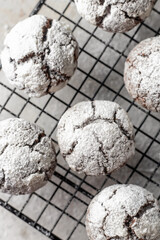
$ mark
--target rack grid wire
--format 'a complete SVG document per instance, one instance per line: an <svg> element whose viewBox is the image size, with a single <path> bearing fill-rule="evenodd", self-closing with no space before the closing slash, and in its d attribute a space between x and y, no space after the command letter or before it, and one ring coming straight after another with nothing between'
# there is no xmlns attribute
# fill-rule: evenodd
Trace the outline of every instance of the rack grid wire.
<svg viewBox="0 0 160 240"><path fill-rule="evenodd" d="M30 121L34 122L43 127L55 143L56 147L58 163L56 170L52 178L45 187L28 196L11 196L4 194L0 194L0 205L51 239L55 240L66 239L66 240L73 239L83 240L87 239L85 228L85 216L88 204L95 195L102 189L107 186L118 183L130 183L137 184L153 192L160 202L160 152L159 148L160 140L160 130L159 115L145 110L136 104L128 95L123 83L123 74L124 62L130 50L138 43L145 38L159 35L160 31L160 3L158 0L156 3L150 17L131 31L123 34L107 33L96 27L92 26L79 16L75 7L74 1L70 0L40 0L30 14L43 14L49 17L53 17L66 22L71 26L73 33L79 42L80 47L79 64L78 68L74 76L67 86L56 94L49 95L37 100L29 98L26 95L12 87L7 82L0 80L0 92L7 91L8 95L3 104L0 100L0 119L4 119L8 117L20 117L24 118L28 115ZM134 125L136 145L136 153L135 158L131 160L121 169L109 175L100 177L91 177L83 175L79 175L71 171L60 155L56 138L56 128L60 117L69 107L82 100L93 100L96 99L104 99L118 102L128 113ZM19 106L13 107L16 98ZM34 114L30 114L31 109Z"/></svg>

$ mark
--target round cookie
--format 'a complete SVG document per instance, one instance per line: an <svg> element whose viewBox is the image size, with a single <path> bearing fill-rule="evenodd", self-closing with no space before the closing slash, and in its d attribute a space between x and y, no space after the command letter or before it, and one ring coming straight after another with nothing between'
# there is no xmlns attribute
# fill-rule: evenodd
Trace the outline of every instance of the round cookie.
<svg viewBox="0 0 160 240"><path fill-rule="evenodd" d="M114 185L109 187L108 187L99 193L91 202L89 206L87 211L86 222L86 228L89 240L148 240L160 240L160 209L157 201L150 192L143 188L135 185Z"/></svg>
<svg viewBox="0 0 160 240"><path fill-rule="evenodd" d="M138 24L147 18L149 15L155 2L155 0L129 0L131 1L125 0L75 0L75 3L77 7L79 14L83 17L89 22L95 25L100 27L105 30L111 32L125 32L130 30Z"/></svg>
<svg viewBox="0 0 160 240"><path fill-rule="evenodd" d="M108 101L97 101L91 102L81 102L67 110L60 120L58 126L57 137L61 153L69 165L72 170L89 175L94 175L107 174L124 165L126 161L133 156L135 151L134 140L133 127L126 112L116 103Z"/></svg>
<svg viewBox="0 0 160 240"><path fill-rule="evenodd" d="M54 146L51 139L49 139L41 128L24 120L15 118L11 118L6 120L0 121L0 188L2 192L4 192L16 195L21 194L26 194L31 193L41 187L45 185L47 181L52 175L56 166L56 158Z"/></svg>
<svg viewBox="0 0 160 240"><path fill-rule="evenodd" d="M2 53L1 58L3 71L4 71L11 84L28 94L31 97L40 97L49 93L53 93L65 86L74 73L77 66L78 50L78 44L71 31L68 25L63 24L58 21L49 19L40 15L35 15L18 23L7 35L4 42L5 47Z"/></svg>
<svg viewBox="0 0 160 240"><path fill-rule="evenodd" d="M160 112L160 37L154 37L145 40L138 44L130 53L125 63L124 77L125 85L128 91L133 98L135 100L144 107L151 111Z"/></svg>

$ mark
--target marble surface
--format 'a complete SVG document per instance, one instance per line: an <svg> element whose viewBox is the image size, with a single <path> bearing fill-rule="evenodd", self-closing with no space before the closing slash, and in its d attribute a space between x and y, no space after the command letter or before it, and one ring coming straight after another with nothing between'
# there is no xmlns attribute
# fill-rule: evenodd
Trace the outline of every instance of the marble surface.
<svg viewBox="0 0 160 240"><path fill-rule="evenodd" d="M22 221L18 218L6 210L4 208L0 207L0 239L3 240L31 240L35 239L42 240L47 240L48 238L42 235L42 234L35 230L27 224Z"/></svg>

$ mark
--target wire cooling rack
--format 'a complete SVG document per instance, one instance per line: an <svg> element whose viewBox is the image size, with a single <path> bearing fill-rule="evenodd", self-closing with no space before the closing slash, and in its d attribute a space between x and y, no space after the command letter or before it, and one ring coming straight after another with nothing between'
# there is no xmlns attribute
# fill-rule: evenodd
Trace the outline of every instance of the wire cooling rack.
<svg viewBox="0 0 160 240"><path fill-rule="evenodd" d="M124 62L130 50L139 42L145 38L153 36L159 35L160 31L160 1L157 1L150 17L143 23L138 26L128 33L120 34L107 33L98 28L92 26L79 16L77 12L73 1L65 0L41 0L37 4L30 15L37 14L43 14L49 17L65 21L71 26L74 34L79 42L80 47L79 66L74 76L67 86L56 94L46 96L40 99L31 99L22 93L10 86L7 81L0 80L0 119L4 119L8 117L21 117L36 123L44 128L47 133L57 145L55 134L58 121L60 117L67 108L82 100L104 99L118 102L128 113L134 125L135 130L136 148L136 154L134 159L128 162L126 166L108 176L96 177L91 177L77 174L69 170L67 165L59 154L59 150L57 146L58 165L52 178L45 187L30 195L17 197L4 194L0 194L0 205L51 239L58 240L63 239L72 239L83 240L87 239L85 228L85 215L87 207L92 198L103 188L112 184L119 183L134 183L146 188L154 194L160 202L160 130L159 115L145 110L137 105L129 96L123 84L123 74Z"/></svg>

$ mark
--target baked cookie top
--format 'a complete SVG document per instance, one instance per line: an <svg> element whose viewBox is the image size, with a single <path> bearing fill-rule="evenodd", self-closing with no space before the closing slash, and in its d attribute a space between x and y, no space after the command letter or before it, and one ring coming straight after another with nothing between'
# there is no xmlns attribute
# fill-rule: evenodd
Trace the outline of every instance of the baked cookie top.
<svg viewBox="0 0 160 240"><path fill-rule="evenodd" d="M160 37L154 37L145 40L138 44L130 53L125 63L124 77L125 85L128 91L133 98L140 104L144 107L151 111L160 112Z"/></svg>
<svg viewBox="0 0 160 240"><path fill-rule="evenodd" d="M87 211L86 222L87 233L90 240L111 240L109 239L118 240L158 240L160 236L160 209L157 201L154 197L152 193L141 187L134 185L114 185L106 188L97 195L91 202L89 206Z"/></svg>
<svg viewBox="0 0 160 240"><path fill-rule="evenodd" d="M91 102L81 102L67 110L60 120L58 126L57 137L61 153L68 163L72 170L89 175L97 175L109 173L123 165L128 159L134 155L135 146L134 145L134 138L133 127L126 112L116 103L108 101L95 101Z"/></svg>
<svg viewBox="0 0 160 240"><path fill-rule="evenodd" d="M25 194L30 193L45 185L47 181L52 175L56 166L56 158L54 146L51 139L49 139L41 128L22 119L11 118L6 120L0 121L0 189L4 192L12 194Z"/></svg>
<svg viewBox="0 0 160 240"><path fill-rule="evenodd" d="M18 23L7 35L4 42L5 47L1 55L2 67L11 84L12 84L19 89L23 90L31 97L39 97L49 93L55 92L67 84L68 81L73 74L77 66L78 50L78 44L73 35L68 25L61 23L58 21L49 19L40 15L35 15Z"/></svg>
<svg viewBox="0 0 160 240"><path fill-rule="evenodd" d="M81 16L91 23L102 28L107 31L112 32L125 32L130 30L139 23L149 16L150 13L155 2L155 0L100 0L75 0L75 2L78 11Z"/></svg>

